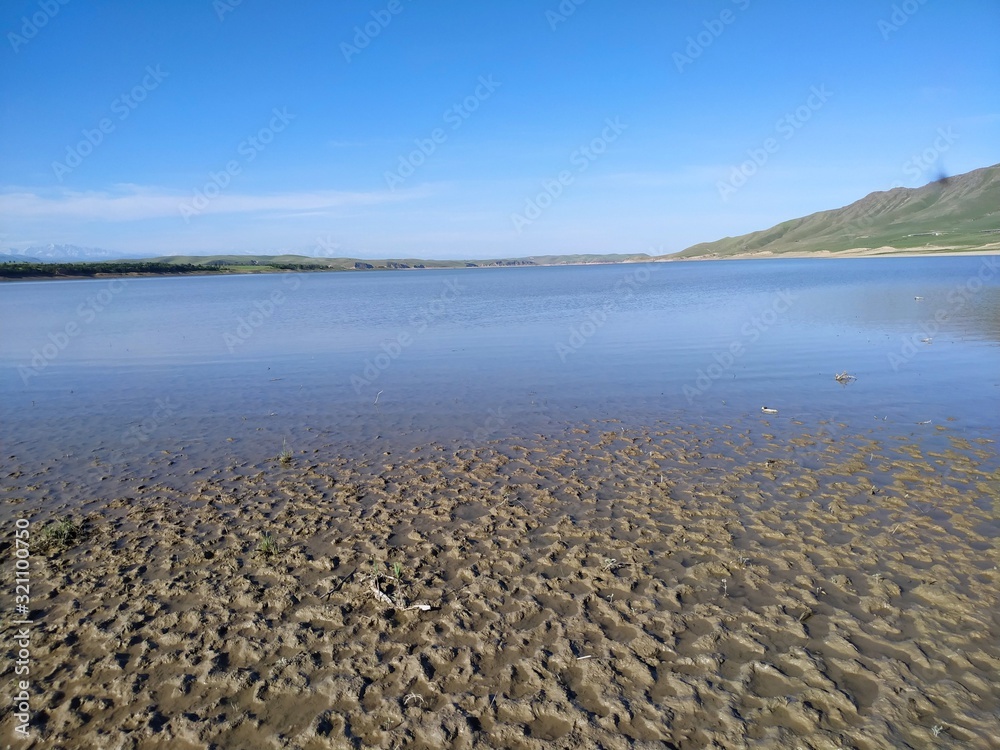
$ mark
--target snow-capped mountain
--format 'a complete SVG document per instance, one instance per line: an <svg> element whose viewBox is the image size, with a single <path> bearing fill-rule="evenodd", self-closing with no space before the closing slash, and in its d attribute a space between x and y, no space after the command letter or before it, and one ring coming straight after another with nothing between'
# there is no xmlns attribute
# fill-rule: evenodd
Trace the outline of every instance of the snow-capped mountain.
<svg viewBox="0 0 1000 750"><path fill-rule="evenodd" d="M100 248L84 247L73 245L50 244L31 246L23 249L9 248L4 253L0 254L0 259L13 260L52 262L107 260L135 257L135 254L124 253L105 250Z"/></svg>

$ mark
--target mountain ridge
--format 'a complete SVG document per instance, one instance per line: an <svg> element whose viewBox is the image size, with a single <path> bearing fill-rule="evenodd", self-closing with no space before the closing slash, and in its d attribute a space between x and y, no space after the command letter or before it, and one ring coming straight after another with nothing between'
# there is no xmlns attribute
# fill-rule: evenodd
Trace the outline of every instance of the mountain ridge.
<svg viewBox="0 0 1000 750"><path fill-rule="evenodd" d="M822 211L780 223L767 229L694 245L670 257L676 259L701 259L782 255L847 254L887 254L923 252L951 252L1000 249L1000 164L945 178L918 188L899 188L873 192L847 206Z"/></svg>

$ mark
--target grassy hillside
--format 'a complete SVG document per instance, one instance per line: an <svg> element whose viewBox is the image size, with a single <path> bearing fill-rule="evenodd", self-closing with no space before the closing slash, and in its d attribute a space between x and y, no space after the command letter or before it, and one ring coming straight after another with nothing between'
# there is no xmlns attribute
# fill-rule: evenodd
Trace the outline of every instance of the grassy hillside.
<svg viewBox="0 0 1000 750"><path fill-rule="evenodd" d="M916 189L902 188L873 193L843 208L825 211L784 222L766 230L695 245L672 258L719 257L757 253L778 255L787 253L836 252L862 248L890 248L897 251L928 251L981 249L1000 244L1000 164L933 183Z"/></svg>

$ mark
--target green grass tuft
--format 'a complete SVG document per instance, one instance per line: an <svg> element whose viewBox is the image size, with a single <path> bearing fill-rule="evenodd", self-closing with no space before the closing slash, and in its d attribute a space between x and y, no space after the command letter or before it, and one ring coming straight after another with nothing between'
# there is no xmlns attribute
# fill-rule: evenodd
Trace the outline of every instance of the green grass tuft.
<svg viewBox="0 0 1000 750"><path fill-rule="evenodd" d="M57 521L51 521L44 526L39 535L39 547L42 552L59 552L69 548L83 537L82 527L71 518L67 517Z"/></svg>
<svg viewBox="0 0 1000 750"><path fill-rule="evenodd" d="M269 559L278 554L279 550L278 544L271 534L266 532L261 534L260 540L257 545L256 550L262 557Z"/></svg>

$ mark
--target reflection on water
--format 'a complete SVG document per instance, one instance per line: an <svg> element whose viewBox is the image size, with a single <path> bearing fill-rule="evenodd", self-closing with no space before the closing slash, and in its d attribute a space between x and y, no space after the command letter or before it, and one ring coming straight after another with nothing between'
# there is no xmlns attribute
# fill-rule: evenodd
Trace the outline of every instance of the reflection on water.
<svg viewBox="0 0 1000 750"><path fill-rule="evenodd" d="M124 451L199 440L217 441L245 428L272 437L311 428L387 438L399 432L483 440L533 428L601 418L633 423L758 420L762 404L779 410L773 421L884 423L927 432L950 418L956 427L995 434L1000 404L1000 270L996 257L698 262L633 265L36 282L0 286L2 395L6 442L56 455L99 444ZM844 386L833 379L844 370L858 379Z"/></svg>

